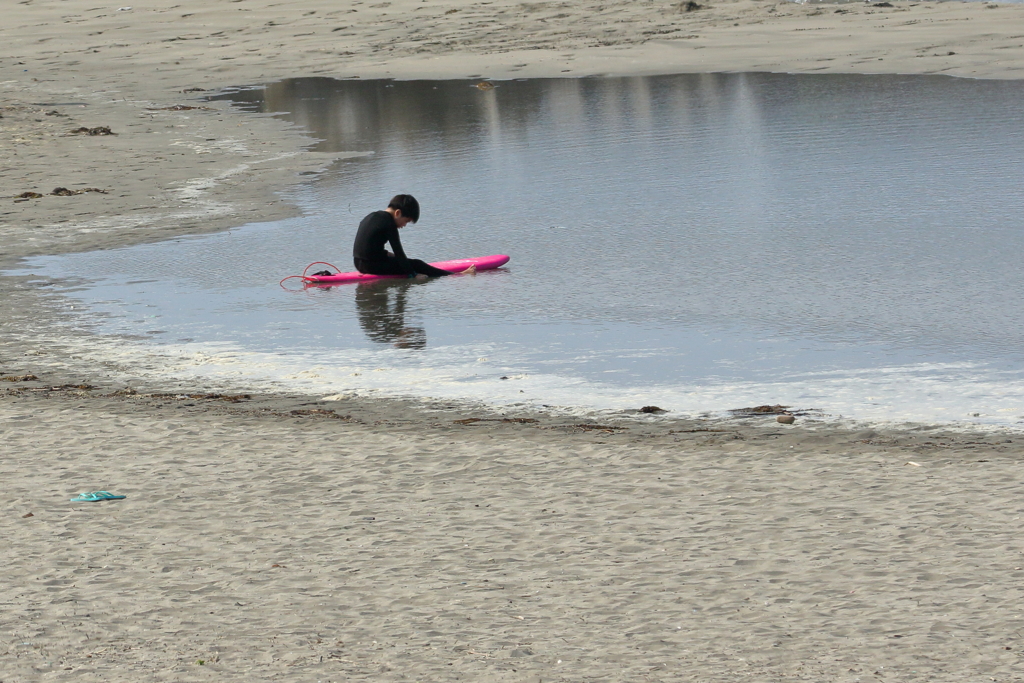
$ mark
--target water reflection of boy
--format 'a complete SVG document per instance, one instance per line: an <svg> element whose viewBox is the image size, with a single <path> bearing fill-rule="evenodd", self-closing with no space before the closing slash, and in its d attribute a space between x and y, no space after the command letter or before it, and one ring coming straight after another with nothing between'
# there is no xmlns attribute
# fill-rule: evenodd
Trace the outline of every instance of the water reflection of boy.
<svg viewBox="0 0 1024 683"><path fill-rule="evenodd" d="M373 282L361 283L356 286L355 301L360 325L369 339L374 342L393 345L398 348L413 349L421 349L426 347L427 343L425 330L421 327L407 326L405 320L406 298L409 287L417 285L407 280L380 280ZM392 299L391 293L396 294Z"/></svg>
<svg viewBox="0 0 1024 683"><path fill-rule="evenodd" d="M418 201L412 195L400 194L392 198L386 210L373 212L365 217L359 225L353 248L354 265L358 271L365 274L440 277L454 273L436 268L421 260L408 258L405 254L400 241L398 230L418 220L420 212ZM387 242L391 244L394 254L384 249ZM475 273L475 265L471 267L462 273Z"/></svg>

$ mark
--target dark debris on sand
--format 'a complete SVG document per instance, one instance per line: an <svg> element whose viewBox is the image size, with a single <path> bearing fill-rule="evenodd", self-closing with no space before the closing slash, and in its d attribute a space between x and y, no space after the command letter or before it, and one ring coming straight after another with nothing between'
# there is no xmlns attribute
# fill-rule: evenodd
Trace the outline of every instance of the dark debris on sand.
<svg viewBox="0 0 1024 683"><path fill-rule="evenodd" d="M107 190L96 188L85 188L77 190L72 190L62 187L57 187L49 194L59 196L70 196L79 195L85 193L97 193L108 194Z"/></svg>
<svg viewBox="0 0 1024 683"><path fill-rule="evenodd" d="M767 415L776 415L787 414L789 407L780 404L770 405L764 405L735 409L728 412L739 417Z"/></svg>
<svg viewBox="0 0 1024 683"><path fill-rule="evenodd" d="M145 108L149 111L177 111L200 110L212 111L214 108L202 106L182 105L171 105L173 106L161 107L157 107Z"/></svg>
<svg viewBox="0 0 1024 683"><path fill-rule="evenodd" d="M145 394L150 398L173 399L211 400L222 401L233 403L237 403L252 398L249 394L228 395L216 393L194 393L190 394L163 392L159 393ZM117 392L113 395L138 395L134 390L128 389L123 393Z"/></svg>
<svg viewBox="0 0 1024 683"><path fill-rule="evenodd" d="M733 417L743 418L765 416L798 416L821 415L821 411L817 409L795 409L789 406L778 404L772 405L767 404L757 406L730 410L729 412Z"/></svg>
<svg viewBox="0 0 1024 683"><path fill-rule="evenodd" d="M453 424L467 425L484 422L498 422L505 423L528 424L537 423L538 420L531 418L464 418L464 419L453 420Z"/></svg>
<svg viewBox="0 0 1024 683"><path fill-rule="evenodd" d="M94 136L117 135L107 126L92 127L94 128L82 127L73 130L68 133L68 135L87 135Z"/></svg>
<svg viewBox="0 0 1024 683"><path fill-rule="evenodd" d="M108 190L93 187L73 190L63 187L57 187L49 194L53 196L71 196L80 195L86 193L92 193L109 194ZM14 196L14 202L20 202L41 198L45 195L32 191L27 191Z"/></svg>

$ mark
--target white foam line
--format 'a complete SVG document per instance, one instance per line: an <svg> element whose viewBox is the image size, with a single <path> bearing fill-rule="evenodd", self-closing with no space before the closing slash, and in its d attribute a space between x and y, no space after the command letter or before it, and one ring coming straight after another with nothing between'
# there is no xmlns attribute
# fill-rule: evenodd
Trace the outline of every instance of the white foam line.
<svg viewBox="0 0 1024 683"><path fill-rule="evenodd" d="M113 366L156 385L187 384L218 390L285 391L309 393L328 398L355 397L430 398L497 406L528 405L579 414L597 411L618 411L656 404L678 416L725 416L729 410L754 405L782 403L799 409L819 409L825 419L891 426L903 424L940 424L953 427L1024 429L1024 375L984 370L984 366L961 363L887 367L846 373L814 373L772 382L710 382L676 386L618 387L550 373L523 373L520 368L493 363L480 356L495 355L496 348L486 345L432 349L429 367L419 363L429 357L414 351L353 350L307 353L273 353L252 351L230 343L160 345L103 337L58 341L74 355L90 362Z"/></svg>

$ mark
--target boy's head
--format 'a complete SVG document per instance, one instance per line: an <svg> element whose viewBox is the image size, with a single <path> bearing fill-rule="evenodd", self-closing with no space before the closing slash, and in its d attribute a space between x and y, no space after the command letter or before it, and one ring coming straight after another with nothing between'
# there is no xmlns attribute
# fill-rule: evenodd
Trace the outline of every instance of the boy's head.
<svg viewBox="0 0 1024 683"><path fill-rule="evenodd" d="M412 195L404 194L400 194L393 197L388 204L388 208L400 211L402 216L408 218L411 222L416 223L420 214L420 210L418 202Z"/></svg>

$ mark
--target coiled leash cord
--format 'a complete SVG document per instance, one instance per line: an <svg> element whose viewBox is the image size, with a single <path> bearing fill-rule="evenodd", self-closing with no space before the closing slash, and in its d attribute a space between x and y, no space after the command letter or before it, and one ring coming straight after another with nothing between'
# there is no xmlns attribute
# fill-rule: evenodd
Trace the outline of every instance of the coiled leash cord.
<svg viewBox="0 0 1024 683"><path fill-rule="evenodd" d="M302 280L304 284L318 282L313 278L308 276L308 272L314 265L324 265L328 266L336 271L336 274L341 272L339 268L327 262L313 262L306 267L301 275L294 275L283 278L279 283L281 287L289 291L299 291L297 290L288 290L283 283L288 280L295 278Z"/></svg>

